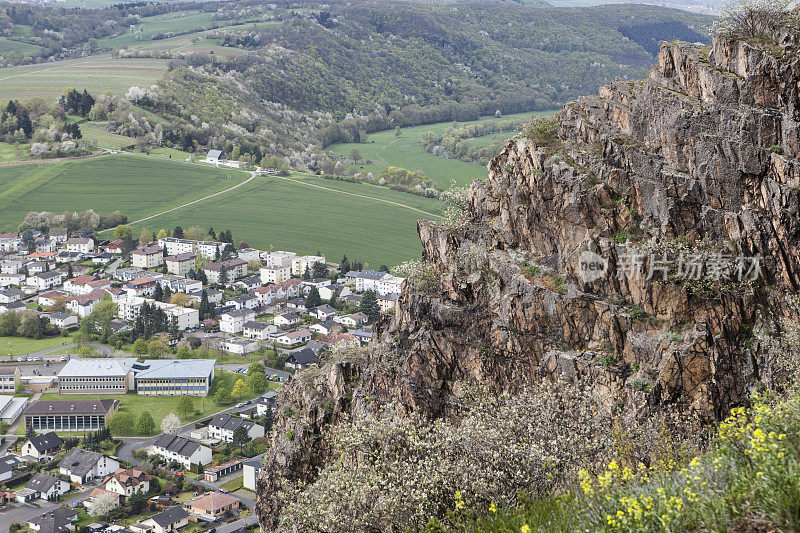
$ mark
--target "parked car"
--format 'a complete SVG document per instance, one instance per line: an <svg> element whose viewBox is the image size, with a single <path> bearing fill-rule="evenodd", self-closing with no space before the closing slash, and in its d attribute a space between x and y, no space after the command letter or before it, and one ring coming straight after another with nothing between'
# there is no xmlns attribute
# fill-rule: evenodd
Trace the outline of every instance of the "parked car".
<svg viewBox="0 0 800 533"><path fill-rule="evenodd" d="M64 355L60 357L61 362L62 361L68 361L69 359L69 355Z"/></svg>
<svg viewBox="0 0 800 533"><path fill-rule="evenodd" d="M237 404L236 403L235 408L240 408L246 405L245 404L244 402L243 402L241 402Z"/></svg>
<svg viewBox="0 0 800 533"><path fill-rule="evenodd" d="M219 491L225 494L228 494L229 492L229 490L225 488L220 488Z"/></svg>

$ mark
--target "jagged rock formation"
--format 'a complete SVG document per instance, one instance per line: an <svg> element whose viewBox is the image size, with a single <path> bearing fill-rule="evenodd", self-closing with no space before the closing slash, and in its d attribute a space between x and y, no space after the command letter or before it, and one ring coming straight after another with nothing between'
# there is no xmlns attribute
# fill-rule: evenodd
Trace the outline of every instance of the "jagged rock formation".
<svg viewBox="0 0 800 533"><path fill-rule="evenodd" d="M265 531L275 526L280 503L269 497L286 480L309 480L326 459L324 450L313 447L324 426L345 412L360 417L378 405L396 404L399 410L435 417L446 415L461 382L474 382L509 391L538 379L586 379L609 408L641 412L668 405L714 419L742 400L748 388L759 382L772 383L782 371L771 344L781 337L782 318L797 318L784 294L797 292L800 194L800 44L796 35L783 34L771 48L719 36L706 48L683 43L665 43L648 80L614 82L595 95L567 105L559 114L557 135L538 145L526 137L514 140L489 164L489 179L472 183L466 221L456 228L421 220L419 234L436 283L406 282L396 317L383 324L363 364L346 366L348 376L359 376L342 387L325 385L332 393L332 407L323 417L305 383L289 384L282 400L303 416L279 417L276 443L260 483L259 515ZM646 278L654 257L676 259L680 250L703 260L706 273L726 255L761 256L759 279L746 283L727 280L682 283L671 276ZM580 262L588 250L605 260L605 276L586 278ZM644 253L643 276L630 275L624 256L634 249ZM334 364L331 377L343 371Z"/></svg>

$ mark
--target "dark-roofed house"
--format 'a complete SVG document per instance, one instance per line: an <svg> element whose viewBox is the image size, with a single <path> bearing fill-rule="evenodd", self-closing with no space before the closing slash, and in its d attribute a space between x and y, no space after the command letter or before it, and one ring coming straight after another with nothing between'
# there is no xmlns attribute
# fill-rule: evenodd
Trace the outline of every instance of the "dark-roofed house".
<svg viewBox="0 0 800 533"><path fill-rule="evenodd" d="M164 510L142 521L141 524L151 528L156 533L167 533L176 531L187 525L190 514L183 507L175 506Z"/></svg>
<svg viewBox="0 0 800 533"><path fill-rule="evenodd" d="M27 456L39 459L45 456L51 456L60 449L63 444L63 440L53 431L47 433L36 435L23 444L21 451L21 456Z"/></svg>
<svg viewBox="0 0 800 533"><path fill-rule="evenodd" d="M63 507L59 507L50 511L44 513L28 521L28 525L30 529L39 533L52 533L64 531L74 530L78 515L78 510Z"/></svg>
<svg viewBox="0 0 800 533"><path fill-rule="evenodd" d="M43 472L40 472L35 474L27 484L26 488L36 491L41 499L49 499L54 498L66 493L70 490L70 484L56 477Z"/></svg>
<svg viewBox="0 0 800 533"><path fill-rule="evenodd" d="M76 447L71 449L58 464L60 474L69 476L72 482L83 484L93 479L105 477L119 469L119 462L102 454Z"/></svg>
<svg viewBox="0 0 800 533"><path fill-rule="evenodd" d="M108 419L118 410L119 402L114 399L76 399L74 400L39 400L30 404L24 413L26 428L31 428L39 432L48 430L65 431L90 431L104 428Z"/></svg>
<svg viewBox="0 0 800 533"><path fill-rule="evenodd" d="M307 347L290 352L285 361L285 367L297 370L305 369L312 364L318 363L318 354L313 350Z"/></svg>
<svg viewBox="0 0 800 533"><path fill-rule="evenodd" d="M188 439L175 435L165 433L158 436L155 441L148 449L148 453L159 455L168 461L176 461L182 464L186 468L190 468L192 464L206 465L212 462L212 452L210 448Z"/></svg>
<svg viewBox="0 0 800 533"><path fill-rule="evenodd" d="M8 454L0 457L0 483L5 482L15 477L21 467L21 463L15 455Z"/></svg>
<svg viewBox="0 0 800 533"><path fill-rule="evenodd" d="M248 436L252 439L262 437L265 435L264 427L255 423L255 422L232 416L228 414L218 414L213 418L209 424L209 437L232 443L234 430L243 425L247 432Z"/></svg>

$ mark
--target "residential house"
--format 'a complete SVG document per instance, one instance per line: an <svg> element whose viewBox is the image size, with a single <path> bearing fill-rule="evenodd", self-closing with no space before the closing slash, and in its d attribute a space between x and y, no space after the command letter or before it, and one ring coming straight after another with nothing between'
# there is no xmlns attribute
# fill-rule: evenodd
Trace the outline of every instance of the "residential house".
<svg viewBox="0 0 800 533"><path fill-rule="evenodd" d="M0 304L10 303L15 302L21 300L25 293L21 290L11 288L13 289L0 290Z"/></svg>
<svg viewBox="0 0 800 533"><path fill-rule="evenodd" d="M234 433L238 427L244 427L248 435L251 439L263 437L265 434L264 427L252 421L232 416L229 414L217 414L211 421L208 426L210 438L218 439L227 442L232 442Z"/></svg>
<svg viewBox="0 0 800 533"><path fill-rule="evenodd" d="M258 288L254 292L259 298L259 305L264 306L272 305L274 302L295 298L301 294L301 280L297 279L291 279L286 281L263 287Z"/></svg>
<svg viewBox="0 0 800 533"><path fill-rule="evenodd" d="M228 281L230 283L248 274L248 262L238 258L226 261L208 264L203 269L209 283L216 284L220 283L220 272L225 269Z"/></svg>
<svg viewBox="0 0 800 533"><path fill-rule="evenodd" d="M246 322L253 321L256 315L255 312L250 309L236 309L223 313L220 317L220 331L232 334L238 334L242 332Z"/></svg>
<svg viewBox="0 0 800 533"><path fill-rule="evenodd" d="M259 307L259 301L258 297L254 294L247 294L241 295L230 299L227 303L234 305L235 309L254 309Z"/></svg>
<svg viewBox="0 0 800 533"><path fill-rule="evenodd" d="M81 295L90 293L97 289L95 285L89 285L93 282L103 280L99 277L94 275L81 275L64 281L63 290L76 295ZM106 281L104 285L110 287L110 283L107 279L102 281Z"/></svg>
<svg viewBox="0 0 800 533"><path fill-rule="evenodd" d="M56 477L43 472L40 472L35 474L27 484L26 488L37 492L40 498L47 500L55 498L70 491L70 484Z"/></svg>
<svg viewBox="0 0 800 533"><path fill-rule="evenodd" d="M260 261L260 251L256 249L250 248L240 248L236 251L237 257L246 261Z"/></svg>
<svg viewBox="0 0 800 533"><path fill-rule="evenodd" d="M359 340L359 342L362 346L368 344L371 339L373 335L373 330L359 329L351 332L351 334Z"/></svg>
<svg viewBox="0 0 800 533"><path fill-rule="evenodd" d="M162 248L154 246L149 246L144 248L134 250L130 252L132 266L135 268L149 269L156 268L164 264L164 253Z"/></svg>
<svg viewBox="0 0 800 533"><path fill-rule="evenodd" d="M90 293L83 295L67 297L65 301L66 308L71 312L76 314L80 317L87 317L93 310L95 305L103 299L104 291L94 291Z"/></svg>
<svg viewBox="0 0 800 533"><path fill-rule="evenodd" d="M60 312L54 312L49 315L49 320L52 325L62 330L68 329L77 328L79 324L79 320L77 316Z"/></svg>
<svg viewBox="0 0 800 533"><path fill-rule="evenodd" d="M305 305L305 298L295 298L286 302L286 308L296 311L298 313L304 313L308 311L308 309Z"/></svg>
<svg viewBox="0 0 800 533"><path fill-rule="evenodd" d="M72 251L61 250L54 255L52 259L59 264L69 263L73 263L78 261L82 261L85 257L84 253Z"/></svg>
<svg viewBox="0 0 800 533"><path fill-rule="evenodd" d="M317 288L318 290L323 287L331 286L332 284L331 280L327 278L313 278L315 279L305 280L301 281L303 288L303 292L306 297L312 288Z"/></svg>
<svg viewBox="0 0 800 533"><path fill-rule="evenodd" d="M11 253L16 252L20 249L22 244L22 240L19 234L13 233L2 233L0 236L0 252L5 253Z"/></svg>
<svg viewBox="0 0 800 533"><path fill-rule="evenodd" d="M63 447L63 440L53 431L45 433L36 435L32 437L23 444L20 453L23 457L31 457L35 459L41 459L47 457L51 457Z"/></svg>
<svg viewBox="0 0 800 533"><path fill-rule="evenodd" d="M19 367L5 365L0 367L0 394L15 394L17 385L20 381L21 373Z"/></svg>
<svg viewBox="0 0 800 533"><path fill-rule="evenodd" d="M89 238L70 238L63 243L67 251L77 253L83 254L87 254L91 252L95 244L93 239Z"/></svg>
<svg viewBox="0 0 800 533"><path fill-rule="evenodd" d="M293 261L297 253L284 251L275 251L273 252L264 252L260 255L262 260L267 267L288 267L291 269Z"/></svg>
<svg viewBox="0 0 800 533"><path fill-rule="evenodd" d="M205 480L214 483L220 478L226 476L239 470L242 468L243 459L239 457L230 460L217 465L205 468L204 473Z"/></svg>
<svg viewBox="0 0 800 533"><path fill-rule="evenodd" d="M199 327L199 312L197 309L187 308L174 304L147 299L135 296L128 296L127 298L117 300L118 310L118 317L124 320L135 321L141 311L142 306L146 303L152 306L156 306L167 314L169 320L175 320L177 324L177 328L182 331Z"/></svg>
<svg viewBox="0 0 800 533"><path fill-rule="evenodd" d="M94 488L90 493L88 498L82 502L88 513L93 513L93 507L101 498L105 500L108 499L113 502L113 508L121 506L123 502L123 496L120 494L106 490L102 488ZM119 533L124 533L128 530L124 530Z"/></svg>
<svg viewBox="0 0 800 533"><path fill-rule="evenodd" d="M167 268L167 271L171 274L182 276L186 276L191 270L195 268L196 262L196 255L190 252L165 257L164 262Z"/></svg>
<svg viewBox="0 0 800 533"><path fill-rule="evenodd" d="M363 271L350 271L345 276L350 283L354 283L356 291L361 292L368 290L374 290L378 295L393 294L399 294L404 278L395 277L387 272L380 272L372 270L365 270Z"/></svg>
<svg viewBox="0 0 800 533"><path fill-rule="evenodd" d="M58 271L46 271L28 277L26 281L27 284L33 287L38 291L44 291L49 290L62 284L63 274Z"/></svg>
<svg viewBox="0 0 800 533"><path fill-rule="evenodd" d="M219 150L210 150L207 154L203 161L209 163L215 164L219 164L223 157L223 153Z"/></svg>
<svg viewBox="0 0 800 533"><path fill-rule="evenodd" d="M59 472L63 475L69 476L70 480L75 483L83 484L97 478L102 478L119 469L119 462L116 460L99 453L81 448L75 447L70 450L58 464Z"/></svg>
<svg viewBox="0 0 800 533"><path fill-rule="evenodd" d="M341 328L341 325L333 320L326 320L321 322L308 326L308 330L312 332L317 333L323 335L328 335L333 332Z"/></svg>
<svg viewBox="0 0 800 533"><path fill-rule="evenodd" d="M124 242L122 239L117 239L106 244L99 247L101 251L115 255L121 254L123 250L123 246Z"/></svg>
<svg viewBox="0 0 800 533"><path fill-rule="evenodd" d="M254 401L256 414L259 417L264 415L269 410L274 410L275 405L277 400L277 393L273 391L267 391Z"/></svg>
<svg viewBox="0 0 800 533"><path fill-rule="evenodd" d="M272 333L276 333L278 329L276 325L250 320L243 325L243 336L250 339L262 340L263 341L268 340Z"/></svg>
<svg viewBox="0 0 800 533"><path fill-rule="evenodd" d="M383 313L385 313L396 310L398 306L399 295L393 293L391 294L379 295L377 299L380 311Z"/></svg>
<svg viewBox="0 0 800 533"><path fill-rule="evenodd" d="M81 432L86 431L95 431L104 428L108 419L118 410L119 401L114 399L77 399L73 400L38 400L31 403L24 412L26 428L31 428L40 432L48 430Z"/></svg>
<svg viewBox="0 0 800 533"><path fill-rule="evenodd" d="M219 256L228 244L226 243L210 241L199 241L166 237L158 240L158 245L164 249L167 255L173 256L185 253L193 253L202 257L213 260Z"/></svg>
<svg viewBox="0 0 800 533"><path fill-rule="evenodd" d="M196 291L202 291L203 285L201 281L175 275L169 274L160 276L157 280L163 289L169 288L173 294L180 293L188 294L188 293Z"/></svg>
<svg viewBox="0 0 800 533"><path fill-rule="evenodd" d="M0 483L3 483L17 477L21 472L21 468L23 465L20 461L17 456L9 454L0 457Z"/></svg>
<svg viewBox="0 0 800 533"><path fill-rule="evenodd" d="M104 479L105 490L119 494L123 496L128 497L135 493L139 492L143 494L148 492L151 478L143 468L136 466L129 469L120 469L115 472Z"/></svg>
<svg viewBox="0 0 800 533"><path fill-rule="evenodd" d="M234 283L234 287L246 290L247 291L252 291L262 286L262 282L260 276L256 275L243 278Z"/></svg>
<svg viewBox="0 0 800 533"><path fill-rule="evenodd" d="M309 314L319 320L326 320L334 317L339 313L336 309L326 304L324 304L309 310Z"/></svg>
<svg viewBox="0 0 800 533"><path fill-rule="evenodd" d="M275 316L273 320L274 325L281 327L285 327L300 323L302 320L300 316L296 313L292 312L287 312Z"/></svg>
<svg viewBox="0 0 800 533"><path fill-rule="evenodd" d="M314 337L306 328L294 331L287 331L276 337L275 340L279 345L290 347L306 343Z"/></svg>
<svg viewBox="0 0 800 533"><path fill-rule="evenodd" d="M291 277L291 267L287 265L288 266L269 266L261 267L259 272L262 283L280 283L289 280Z"/></svg>
<svg viewBox="0 0 800 533"><path fill-rule="evenodd" d="M15 286L19 287L25 284L27 277L22 273L4 273L0 275L0 287L4 287Z"/></svg>
<svg viewBox="0 0 800 533"><path fill-rule="evenodd" d="M158 436L155 441L148 449L148 453L158 455L169 461L176 461L183 465L187 469L191 468L191 464L202 465L206 465L211 463L212 459L212 452L210 448L180 436L166 433Z"/></svg>
<svg viewBox="0 0 800 533"><path fill-rule="evenodd" d="M240 506L240 500L236 497L230 494L225 494L218 492L210 492L187 501L184 505L189 511L198 516L206 519L215 520L237 511Z"/></svg>
<svg viewBox="0 0 800 533"><path fill-rule="evenodd" d="M307 271L313 271L313 265L316 263L326 264L326 259L322 256L317 256L307 255L309 256L293 257L292 260L292 274L296 276L302 276Z"/></svg>
<svg viewBox="0 0 800 533"><path fill-rule="evenodd" d="M66 228L50 228L48 232L48 237L58 243L64 243L68 238L68 232Z"/></svg>
<svg viewBox="0 0 800 533"><path fill-rule="evenodd" d="M148 273L138 268L121 268L115 270L112 275L113 278L119 281L124 282L128 282L144 276Z"/></svg>
<svg viewBox="0 0 800 533"><path fill-rule="evenodd" d="M312 364L316 364L318 360L318 356L316 352L308 347L290 352L285 361L285 367L295 370L301 370L307 368Z"/></svg>
<svg viewBox="0 0 800 533"><path fill-rule="evenodd" d="M78 518L78 511L67 507L57 507L38 516L28 521L27 525L33 531L41 533L54 533L66 531L71 531L76 529L75 523Z"/></svg>
<svg viewBox="0 0 800 533"><path fill-rule="evenodd" d="M364 313L360 312L355 313L343 316L337 316L333 318L334 321L348 327L357 327L368 322L369 318Z"/></svg>
<svg viewBox="0 0 800 533"><path fill-rule="evenodd" d="M327 285L323 285L317 289L321 299L325 301L329 301L335 296L341 295L344 291L344 286L339 284L331 284Z"/></svg>
<svg viewBox="0 0 800 533"><path fill-rule="evenodd" d="M207 288L205 290L208 301L212 304L218 304L222 302L222 298L224 294L223 291L215 289ZM191 301L199 304L202 300L202 295L203 289L197 290L192 290L187 293Z"/></svg>
<svg viewBox="0 0 800 533"><path fill-rule="evenodd" d="M134 367L135 374L134 378L136 394L153 396L166 395L207 396L212 387L214 375L214 359L162 359L157 360L146 360L141 363L136 363Z"/></svg>
<svg viewBox="0 0 800 533"><path fill-rule="evenodd" d="M168 533L176 531L188 525L190 514L183 507L175 506L164 510L146 519L141 521L141 524L152 529L152 533Z"/></svg>
<svg viewBox="0 0 800 533"><path fill-rule="evenodd" d="M20 301L16 301L18 302L14 302L6 304L0 304L0 314L7 312L17 312L25 310L27 308L25 304Z"/></svg>
<svg viewBox="0 0 800 533"><path fill-rule="evenodd" d="M257 340L241 337L233 337L222 341L222 349L230 353L244 355L255 352L258 348L258 342Z"/></svg>
<svg viewBox="0 0 800 533"><path fill-rule="evenodd" d="M254 492L257 490L257 482L262 466L262 462L259 460L249 460L243 462L243 487Z"/></svg>
<svg viewBox="0 0 800 533"><path fill-rule="evenodd" d="M137 358L90 358L86 359L72 358L66 364L58 373L59 389L59 394L124 394L133 389L133 368Z"/></svg>
<svg viewBox="0 0 800 533"><path fill-rule="evenodd" d="M29 274L36 274L48 271L49 270L49 266L47 262L37 261L32 261L26 265L28 270Z"/></svg>
<svg viewBox="0 0 800 533"><path fill-rule="evenodd" d="M158 283L156 279L152 277L140 277L132 280L123 286L124 289L129 296L136 296L140 297L149 296L153 296L156 290Z"/></svg>

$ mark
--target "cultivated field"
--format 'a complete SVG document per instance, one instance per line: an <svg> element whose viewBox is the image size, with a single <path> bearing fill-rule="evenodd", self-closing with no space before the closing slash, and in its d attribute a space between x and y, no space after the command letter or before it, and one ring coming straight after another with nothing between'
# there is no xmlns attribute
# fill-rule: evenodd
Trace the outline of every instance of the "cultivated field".
<svg viewBox="0 0 800 533"><path fill-rule="evenodd" d="M423 134L429 131L438 134L443 133L452 123L439 123L401 129L401 136L397 138L394 131L387 131L369 135L366 142L358 143L339 143L329 146L326 151L335 155L349 157L352 149L356 148L364 159L372 161L372 164L358 164L358 169L364 172L372 172L376 176L390 165L422 172L429 178L443 187L448 188L452 179L459 185L465 185L475 179L486 177L486 169L481 165L438 157L426 152L419 142ZM533 116L539 114L548 115L554 112L544 112L540 113L523 113L504 116L500 119L489 117L482 118L480 121L513 119Z"/></svg>
<svg viewBox="0 0 800 533"><path fill-rule="evenodd" d="M382 187L297 176L293 176L291 181L275 177L260 177L233 191L140 224L154 231L180 225L185 228L194 225L232 230L235 238L261 249L284 249L305 253L314 253L318 250L331 259L338 260L345 254L350 258L365 261L376 267L384 263L391 266L406 260L418 258L422 250L416 232L416 221L421 218L433 218L441 212L441 202L394 191ZM138 226L133 233L141 231Z"/></svg>
<svg viewBox="0 0 800 533"><path fill-rule="evenodd" d="M0 167L0 227L10 230L15 229L29 211L54 211L94 209L105 212L119 210L133 220L159 212L227 188L246 179L247 175L237 171L210 168L124 155L110 155L76 160L4 166Z"/></svg>
<svg viewBox="0 0 800 533"><path fill-rule="evenodd" d="M52 103L69 88L85 89L97 96L107 91L117 94L125 94L130 87L135 85L147 87L160 78L166 70L167 60L146 58L117 59L106 57L91 58L0 69L0 102L15 99L25 101L35 97L42 97L47 103Z"/></svg>

